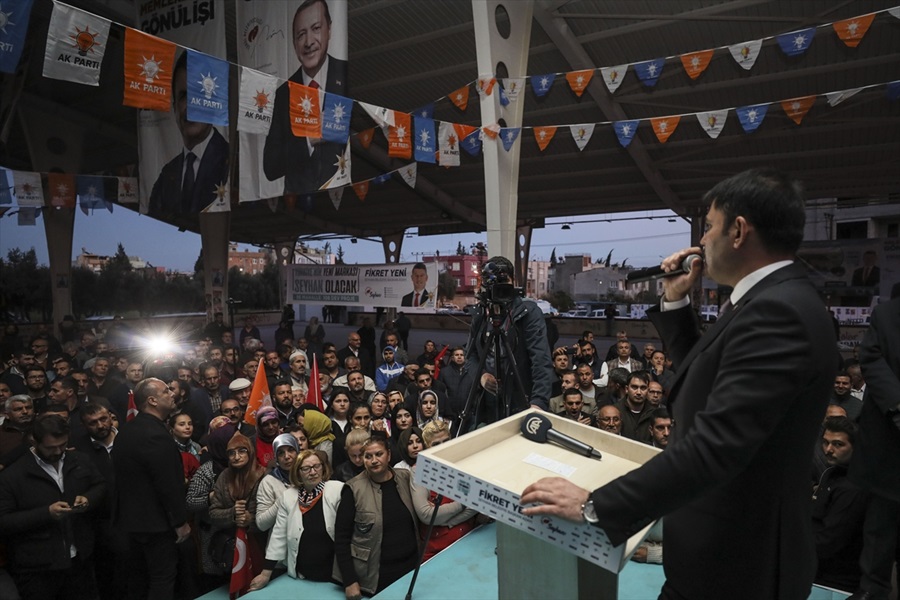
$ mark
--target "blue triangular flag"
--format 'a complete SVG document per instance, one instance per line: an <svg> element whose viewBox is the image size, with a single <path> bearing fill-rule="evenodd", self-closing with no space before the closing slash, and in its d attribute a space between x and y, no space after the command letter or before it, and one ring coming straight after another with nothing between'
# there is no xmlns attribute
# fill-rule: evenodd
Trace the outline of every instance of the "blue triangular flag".
<svg viewBox="0 0 900 600"><path fill-rule="evenodd" d="M0 205L12 204L12 190L13 186L10 178L11 174L7 169L0 169Z"/></svg>
<svg viewBox="0 0 900 600"><path fill-rule="evenodd" d="M322 139L342 144L346 144L350 133L350 121L353 104L353 100L336 94L326 93L323 107L322 108Z"/></svg>
<svg viewBox="0 0 900 600"><path fill-rule="evenodd" d="M735 111L743 128L746 133L750 133L756 130L760 126L767 113L769 104L761 104L742 107L737 107Z"/></svg>
<svg viewBox="0 0 900 600"><path fill-rule="evenodd" d="M372 182L377 185L381 185L389 181L391 177L391 173L387 173L380 175L373 178Z"/></svg>
<svg viewBox="0 0 900 600"><path fill-rule="evenodd" d="M796 56L804 53L809 47L816 31L816 27L810 27L810 28L794 31L777 36L777 41L782 51L789 56Z"/></svg>
<svg viewBox="0 0 900 600"><path fill-rule="evenodd" d="M612 123L617 137L622 147L627 147L630 143L635 134L641 120L630 120L628 121L619 121Z"/></svg>
<svg viewBox="0 0 900 600"><path fill-rule="evenodd" d="M434 103L429 103L411 112L416 117L427 119L432 119L434 112Z"/></svg>
<svg viewBox="0 0 900 600"><path fill-rule="evenodd" d="M509 98L500 80L498 80L499 90L499 101L502 106L507 106L510 102Z"/></svg>
<svg viewBox="0 0 900 600"><path fill-rule="evenodd" d="M651 87L655 86L665 64L665 58L660 58L632 64L634 69L642 83L647 87Z"/></svg>
<svg viewBox="0 0 900 600"><path fill-rule="evenodd" d="M500 131L499 136L505 150L509 151L519 135L521 128L515 127L517 128L501 128Z"/></svg>
<svg viewBox="0 0 900 600"><path fill-rule="evenodd" d="M435 123L433 119L427 118L414 117L414 160L433 164L437 161L435 157L436 147Z"/></svg>
<svg viewBox="0 0 900 600"><path fill-rule="evenodd" d="M547 94L550 90L554 82L556 75L554 74L546 74L542 75L535 75L530 78L531 84L535 94L537 97L541 97Z"/></svg>
<svg viewBox="0 0 900 600"><path fill-rule="evenodd" d="M891 82L886 85L886 95L889 100L897 100L900 96L900 80Z"/></svg>
<svg viewBox="0 0 900 600"><path fill-rule="evenodd" d="M104 190L104 181L102 177L85 175L79 175L77 178L76 186L79 205L84 213L88 214L87 209L106 208L106 200Z"/></svg>
<svg viewBox="0 0 900 600"><path fill-rule="evenodd" d="M4 0L0 6L0 20L2 24L0 28L0 72L14 73L18 65L25 43L33 0Z"/></svg>
<svg viewBox="0 0 900 600"><path fill-rule="evenodd" d="M465 137L461 145L464 150L471 156L477 156L481 151L481 143L480 130L477 129Z"/></svg>
<svg viewBox="0 0 900 600"><path fill-rule="evenodd" d="M187 68L187 117L189 121L207 123L224 126L228 126L228 96L229 63L221 59L188 49Z"/></svg>

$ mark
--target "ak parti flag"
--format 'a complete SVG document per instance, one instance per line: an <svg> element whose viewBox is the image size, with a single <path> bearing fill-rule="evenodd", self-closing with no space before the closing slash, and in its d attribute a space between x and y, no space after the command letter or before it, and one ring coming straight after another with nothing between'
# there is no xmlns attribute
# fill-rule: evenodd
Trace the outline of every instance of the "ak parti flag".
<svg viewBox="0 0 900 600"><path fill-rule="evenodd" d="M256 416L259 409L265 406L271 406L271 400L270 393L264 367L264 362L261 358L251 391L250 397L243 421L253 426L257 426Z"/></svg>
<svg viewBox="0 0 900 600"><path fill-rule="evenodd" d="M352 187L354 191L361 201L364 201L369 190L369 180L353 184Z"/></svg>
<svg viewBox="0 0 900 600"><path fill-rule="evenodd" d="M288 81L290 98L290 121L293 134L298 137L322 138L320 90L315 88Z"/></svg>
<svg viewBox="0 0 900 600"><path fill-rule="evenodd" d="M390 157L400 158L404 158L408 159L412 157L412 145L410 137L411 131L411 116L407 113L396 111L394 115L394 125L389 128L388 143L389 141L388 153Z"/></svg>
<svg viewBox="0 0 900 600"><path fill-rule="evenodd" d="M789 118L799 125L812 106L815 100L815 96L804 97L791 99L782 101L781 106Z"/></svg>
<svg viewBox="0 0 900 600"><path fill-rule="evenodd" d="M670 116L651 119L652 127L660 143L665 143L675 130L680 122L680 116Z"/></svg>
<svg viewBox="0 0 900 600"><path fill-rule="evenodd" d="M469 85L466 85L452 92L449 97L455 106L462 111L466 111L469 95Z"/></svg>
<svg viewBox="0 0 900 600"><path fill-rule="evenodd" d="M62 208L74 208L76 205L76 187L75 176L70 174L56 173L50 172L48 176L49 205L53 207Z"/></svg>
<svg viewBox="0 0 900 600"><path fill-rule="evenodd" d="M834 22L833 27L839 38L849 47L853 48L857 47L867 32L876 14L872 13L840 21Z"/></svg>
<svg viewBox="0 0 900 600"><path fill-rule="evenodd" d="M714 50L703 51L687 54L681 56L681 61L686 72L691 79L697 79L707 68L713 55Z"/></svg>
<svg viewBox="0 0 900 600"><path fill-rule="evenodd" d="M544 151L554 136L557 130L557 126L547 126L545 127L535 127L533 131L535 139L541 151Z"/></svg>
<svg viewBox="0 0 900 600"><path fill-rule="evenodd" d="M319 373L318 362L315 354L313 352L312 357L312 363L310 373L310 380L309 389L306 400L307 402L315 405L320 411L324 413L326 409L319 384Z"/></svg>
<svg viewBox="0 0 900 600"><path fill-rule="evenodd" d="M369 149L375 133L375 127L361 131L357 135L358 140L364 149Z"/></svg>
<svg viewBox="0 0 900 600"><path fill-rule="evenodd" d="M566 78L572 91L580 98L589 84L594 74L594 69L575 71L566 73Z"/></svg>
<svg viewBox="0 0 900 600"><path fill-rule="evenodd" d="M130 107L167 111L171 109L171 101L172 73L176 48L175 44L130 28L126 28L124 56L124 89L123 104Z"/></svg>

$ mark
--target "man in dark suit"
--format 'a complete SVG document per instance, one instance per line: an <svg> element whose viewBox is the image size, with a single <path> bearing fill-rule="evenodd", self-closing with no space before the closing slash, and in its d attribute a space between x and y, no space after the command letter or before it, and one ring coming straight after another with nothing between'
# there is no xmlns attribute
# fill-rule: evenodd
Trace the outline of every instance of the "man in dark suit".
<svg viewBox="0 0 900 600"><path fill-rule="evenodd" d="M336 157L342 155L345 149L341 144L296 136L292 133L290 111L290 90L287 82L279 87L275 94L272 123L264 145L263 170L270 182L284 176L284 194L306 193L317 190L336 173ZM347 63L327 54L331 31L331 18L326 0L305 0L298 8L293 19L292 34L293 45L301 66L288 81L340 95L346 96Z"/></svg>
<svg viewBox="0 0 900 600"><path fill-rule="evenodd" d="M853 595L853 599L886 600L891 591L891 570L896 557L898 523L900 516L900 386L900 297L894 297L891 301L877 306L871 316L870 326L864 337L860 349L860 365L866 381L866 391L859 421L859 433L851 461L849 476L852 481L872 494L864 528L864 547L860 562L863 573L860 591Z"/></svg>
<svg viewBox="0 0 900 600"><path fill-rule="evenodd" d="M414 286L414 290L408 294L404 295L401 300L401 306L406 307L414 307L431 305L432 296L426 288L428 281L427 266L423 263L417 263L412 267L411 279Z"/></svg>
<svg viewBox="0 0 900 600"><path fill-rule="evenodd" d="M521 498L526 514L549 514L602 527L613 545L619 545L663 514L666 544L664 599L807 599L816 569L808 478L814 443L838 360L834 333L827 314L803 267L792 261L802 240L805 218L803 194L798 184L774 170L751 170L719 183L703 199L710 204L701 246L680 251L663 260L664 270L673 272L687 255L705 251L705 268L696 262L690 273L665 279L665 297L650 317L680 368L668 402L677 426L665 451L638 469L590 493L562 478L543 479L525 489ZM734 286L733 305L702 338L699 321L687 296L704 271L721 285Z"/></svg>
<svg viewBox="0 0 900 600"><path fill-rule="evenodd" d="M852 277L851 285L855 287L871 287L878 286L880 282L880 268L876 265L877 259L876 251L870 250L863 253L863 266L854 270Z"/></svg>
<svg viewBox="0 0 900 600"><path fill-rule="evenodd" d="M129 582L129 598L170 599L174 597L178 555L176 544L185 541L190 536L190 526L187 522L182 462L177 446L166 425L166 420L176 409L175 396L165 383L154 377L139 382L134 391L134 402L140 414L123 426L116 438L112 455L116 484L114 511L114 525L128 534L131 555L128 561L133 570Z"/></svg>
<svg viewBox="0 0 900 600"><path fill-rule="evenodd" d="M226 139L208 123L192 122L187 119L187 52L183 52L176 63L173 74L173 109L184 147L181 152L164 166L151 191L149 215L157 216L192 213L199 213L222 194L228 178L228 163L229 145Z"/></svg>

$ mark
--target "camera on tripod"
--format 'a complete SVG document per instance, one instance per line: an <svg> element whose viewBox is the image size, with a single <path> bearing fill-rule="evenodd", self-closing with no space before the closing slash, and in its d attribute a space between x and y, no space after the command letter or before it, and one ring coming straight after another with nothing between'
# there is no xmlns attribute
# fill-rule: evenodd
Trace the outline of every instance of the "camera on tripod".
<svg viewBox="0 0 900 600"><path fill-rule="evenodd" d="M478 297L481 303L486 305L491 303L508 304L514 300L517 296L524 296L524 292L523 288L517 288L512 283L512 274L508 272L504 265L493 262L487 262L482 269L482 288L478 294Z"/></svg>

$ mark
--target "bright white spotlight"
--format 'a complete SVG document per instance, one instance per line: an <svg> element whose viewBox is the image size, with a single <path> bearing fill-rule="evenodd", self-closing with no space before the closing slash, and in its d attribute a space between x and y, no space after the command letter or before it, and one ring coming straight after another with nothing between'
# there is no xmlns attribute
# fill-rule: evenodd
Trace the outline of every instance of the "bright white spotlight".
<svg viewBox="0 0 900 600"><path fill-rule="evenodd" d="M165 335L155 335L145 339L145 348L151 353L157 355L162 355L173 352L175 349L175 345L171 338Z"/></svg>

